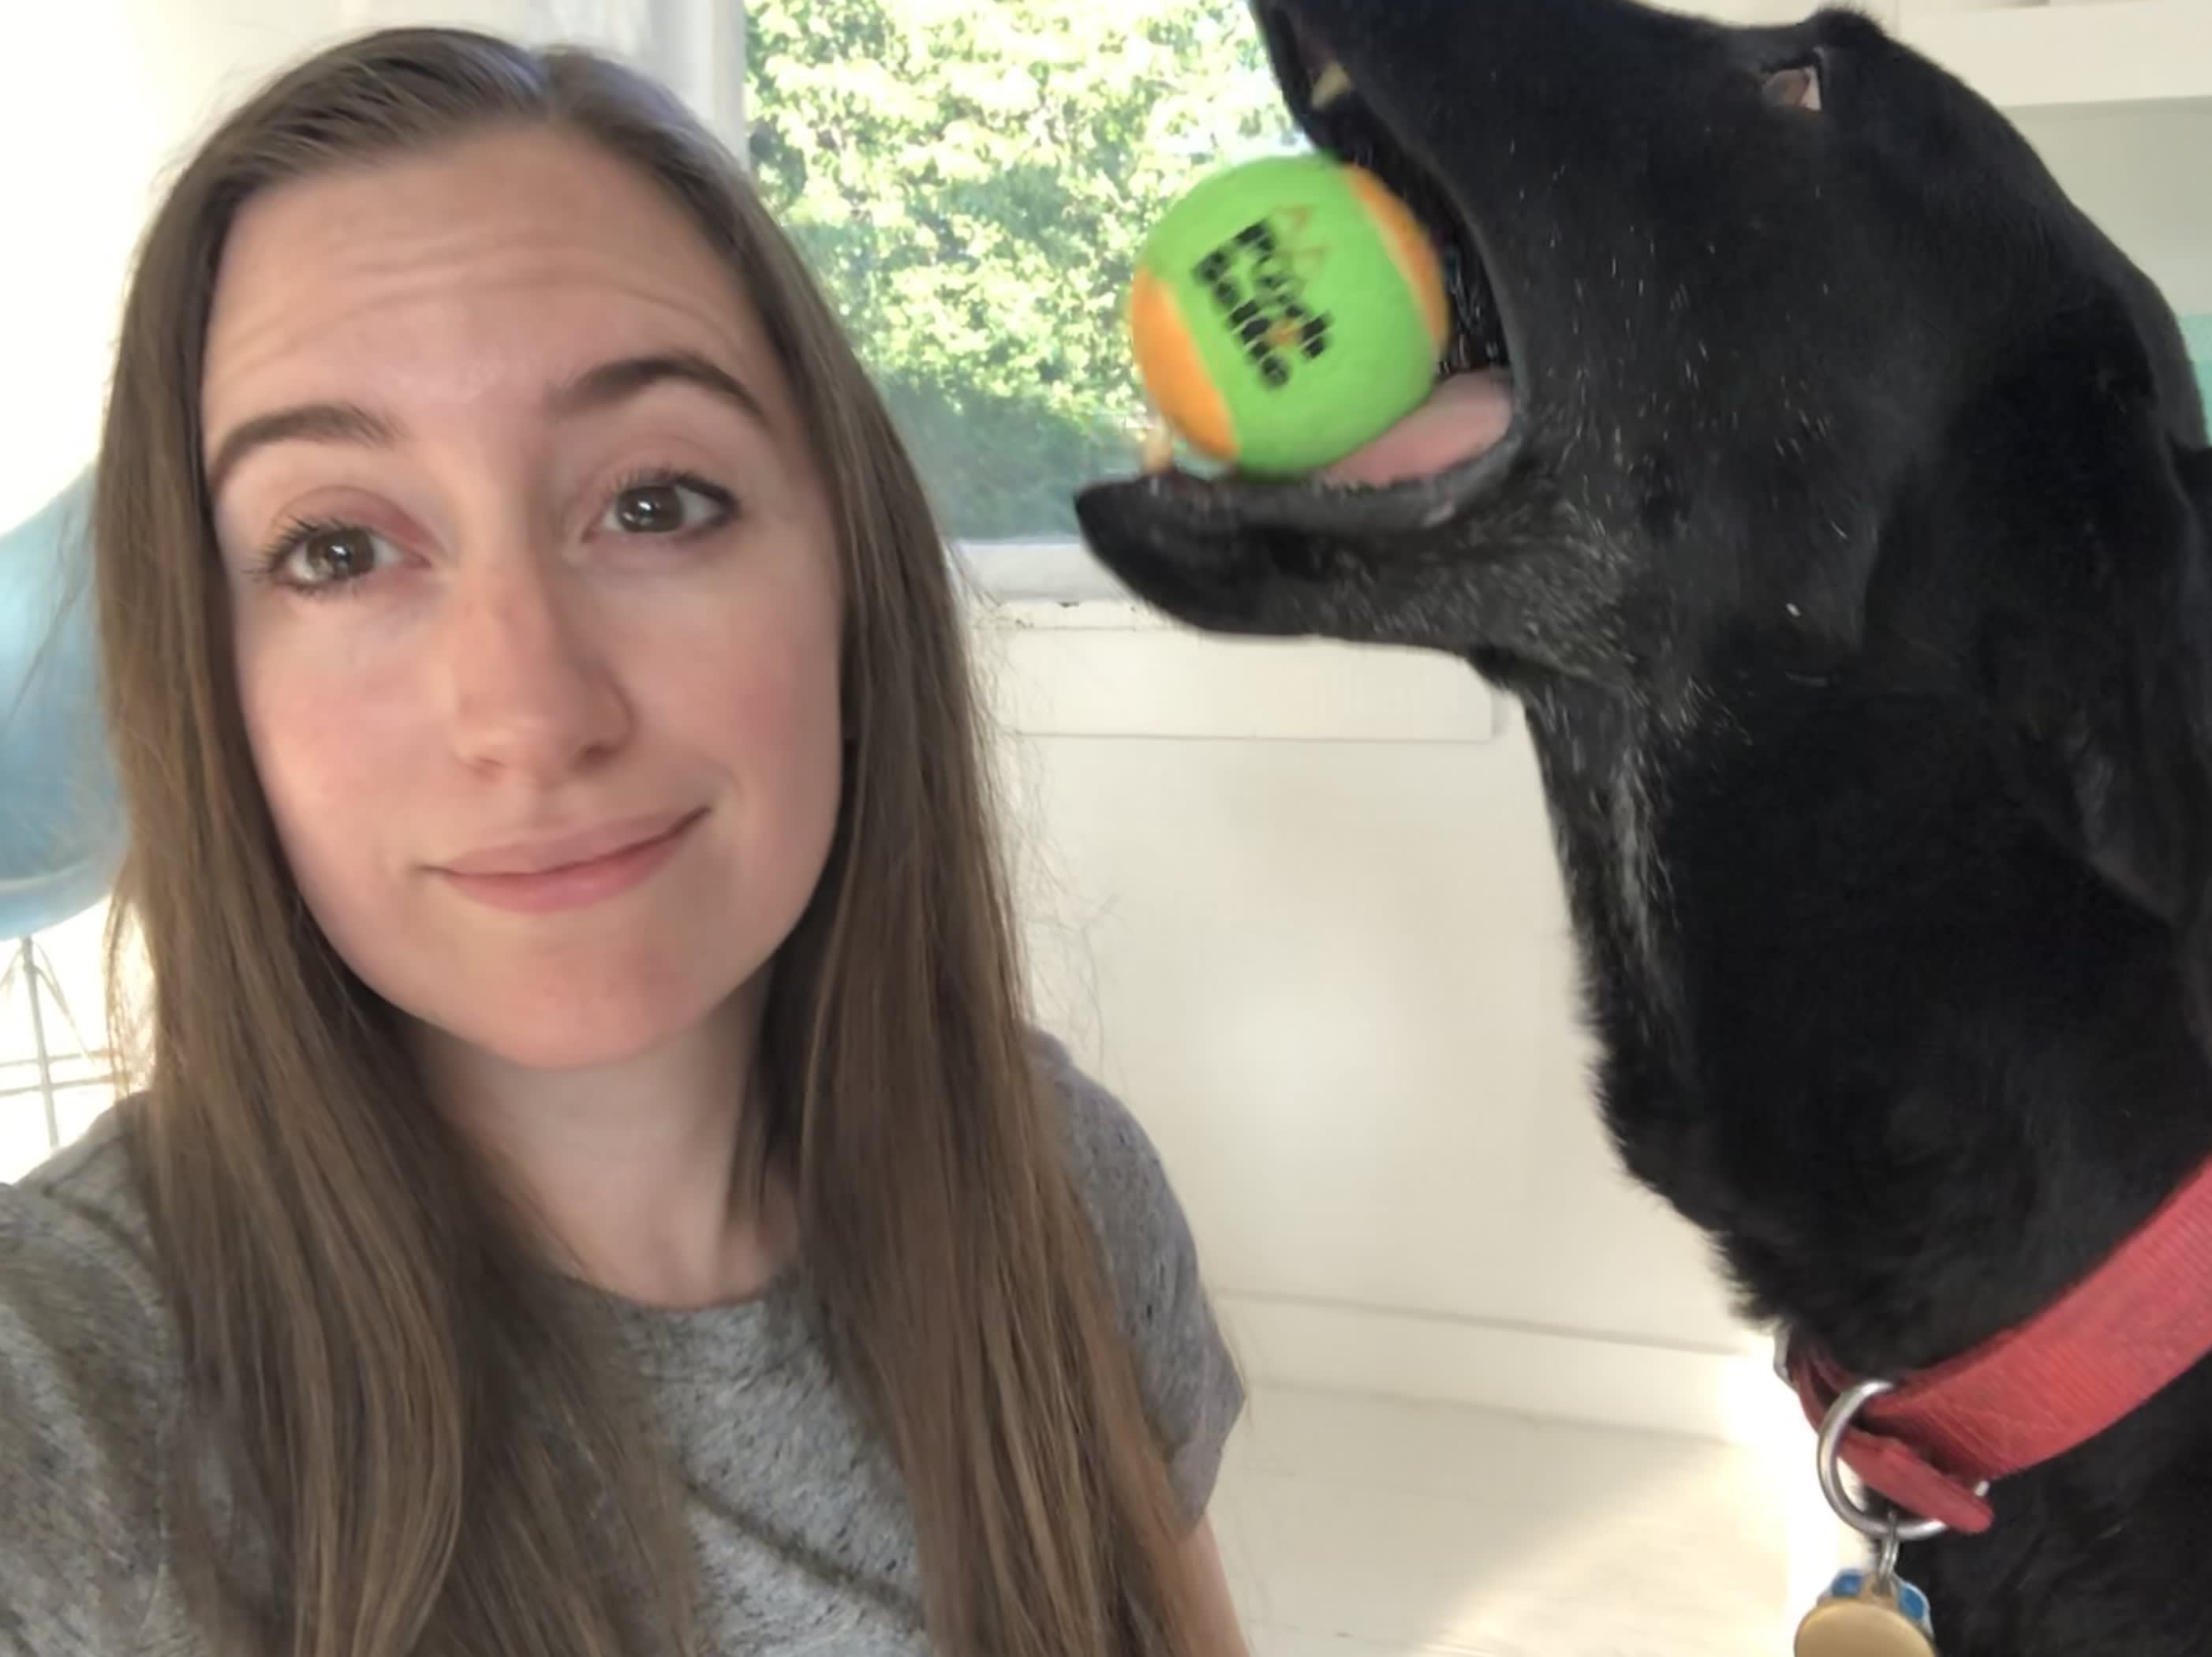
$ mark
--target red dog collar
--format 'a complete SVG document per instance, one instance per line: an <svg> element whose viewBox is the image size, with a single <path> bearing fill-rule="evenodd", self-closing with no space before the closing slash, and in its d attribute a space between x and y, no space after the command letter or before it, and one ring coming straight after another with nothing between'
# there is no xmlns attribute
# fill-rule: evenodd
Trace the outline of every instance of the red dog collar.
<svg viewBox="0 0 2212 1657"><path fill-rule="evenodd" d="M2212 1162L2208 1162L2100 1266L2036 1317L1966 1354L1859 1402L1840 1439L1840 1459L1863 1483L1903 1511L1962 1533L1982 1533L1994 1522L1984 1486L2054 1459L2101 1435L2212 1353ZM1801 1340L1790 1343L1784 1365L1812 1423L1820 1428L1856 1386L1854 1380Z"/></svg>

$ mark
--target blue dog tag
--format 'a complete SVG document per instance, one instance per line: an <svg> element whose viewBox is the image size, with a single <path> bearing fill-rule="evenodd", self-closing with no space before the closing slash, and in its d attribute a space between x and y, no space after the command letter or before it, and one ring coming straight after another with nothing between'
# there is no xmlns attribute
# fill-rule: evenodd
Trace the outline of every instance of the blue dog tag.
<svg viewBox="0 0 2212 1657"><path fill-rule="evenodd" d="M1801 1624L1795 1644L1796 1657L1936 1657L1932 1616L1927 1598L1919 1588L1875 1572L1854 1569L1842 1572Z"/></svg>

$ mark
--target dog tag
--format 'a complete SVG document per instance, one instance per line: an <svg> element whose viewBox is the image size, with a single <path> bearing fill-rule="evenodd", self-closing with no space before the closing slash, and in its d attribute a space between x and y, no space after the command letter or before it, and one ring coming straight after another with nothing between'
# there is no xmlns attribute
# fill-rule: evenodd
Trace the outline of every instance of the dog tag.
<svg viewBox="0 0 2212 1657"><path fill-rule="evenodd" d="M1937 1657L1927 1599L1917 1588L1875 1573L1854 1570L1842 1573L1801 1624L1795 1642L1796 1657Z"/></svg>

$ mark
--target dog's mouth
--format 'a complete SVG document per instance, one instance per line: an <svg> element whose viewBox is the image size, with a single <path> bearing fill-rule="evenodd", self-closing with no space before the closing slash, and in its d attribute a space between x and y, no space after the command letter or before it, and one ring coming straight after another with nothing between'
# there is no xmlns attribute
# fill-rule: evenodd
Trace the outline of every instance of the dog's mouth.
<svg viewBox="0 0 2212 1657"><path fill-rule="evenodd" d="M1430 527L1465 509L1504 476L1521 444L1522 412L1512 320L1482 256L1476 231L1441 182L1390 130L1331 46L1280 0L1254 0L1253 7L1282 95L1298 125L1317 147L1373 174L1414 212L1437 249L1449 294L1452 326L1428 401L1376 440L1310 478L1291 482L1236 474L1204 478L1178 466L1103 488L1109 491L1142 490L1149 503L1212 521L1357 534Z"/></svg>
<svg viewBox="0 0 2212 1657"><path fill-rule="evenodd" d="M1299 126L1318 147L1374 174L1414 212L1437 248L1450 300L1453 328L1437 366L1437 386L1428 405L1380 439L1326 471L1323 480L1385 485L1426 478L1490 453L1508 432L1515 411L1512 360L1504 314L1472 226L1437 178L1395 137L1330 46L1279 0L1259 0L1254 9L1279 85Z"/></svg>

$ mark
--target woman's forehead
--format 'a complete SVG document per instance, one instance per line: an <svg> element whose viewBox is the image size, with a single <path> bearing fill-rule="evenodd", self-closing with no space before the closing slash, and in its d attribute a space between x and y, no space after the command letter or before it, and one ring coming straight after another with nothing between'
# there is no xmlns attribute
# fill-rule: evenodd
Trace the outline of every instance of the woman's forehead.
<svg viewBox="0 0 2212 1657"><path fill-rule="evenodd" d="M210 317L202 403L210 430L250 415L269 401L377 387L387 401L530 396L606 358L648 350L693 350L720 361L772 402L784 396L751 300L674 200L635 171L578 137L550 130L501 131L437 149L289 183L254 200L241 212L226 247Z"/></svg>

